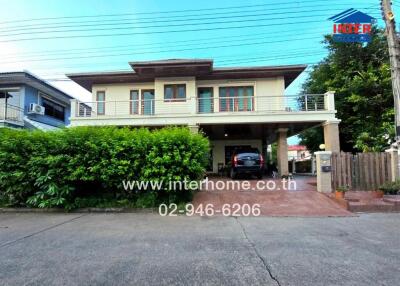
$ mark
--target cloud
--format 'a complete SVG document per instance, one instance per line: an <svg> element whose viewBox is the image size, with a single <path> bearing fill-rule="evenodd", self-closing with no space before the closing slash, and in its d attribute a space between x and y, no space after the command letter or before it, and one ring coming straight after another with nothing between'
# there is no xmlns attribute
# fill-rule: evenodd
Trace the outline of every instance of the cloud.
<svg viewBox="0 0 400 286"><path fill-rule="evenodd" d="M23 50L19 47L12 43L0 43L0 55L7 57L12 57L16 62L8 63L0 63L0 72L7 72L20 71L27 70L31 72L35 75L45 80L49 78L48 82L66 93L82 101L91 101L91 93L77 84L71 81L53 81L54 79L58 79L65 78L63 69L62 65L57 65L57 69L43 69L40 62L24 62L23 59L24 59L23 54L29 52ZM58 76L49 77L49 72L50 72Z"/></svg>

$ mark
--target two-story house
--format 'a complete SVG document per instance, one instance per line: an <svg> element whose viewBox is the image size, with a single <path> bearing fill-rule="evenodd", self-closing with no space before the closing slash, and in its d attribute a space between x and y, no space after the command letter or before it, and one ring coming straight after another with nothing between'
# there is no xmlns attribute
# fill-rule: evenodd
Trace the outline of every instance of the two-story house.
<svg viewBox="0 0 400 286"><path fill-rule="evenodd" d="M69 124L70 110L71 101L72 97L50 84L26 71L21 72L10 72L0 73L0 127L24 128L35 129L50 130L65 126Z"/></svg>
<svg viewBox="0 0 400 286"><path fill-rule="evenodd" d="M305 65L249 67L215 68L212 60L205 59L167 60L129 63L133 70L126 72L103 72L72 74L66 75L71 79L83 87L92 92L92 102L73 101L71 108L71 126L88 125L105 125L158 127L169 125L187 126L194 131L202 130L211 141L212 149L210 171L216 172L223 166L229 162L232 151L239 146L248 146L255 147L265 153L269 144L278 141L278 168L282 176L288 173L288 157L287 138L311 127L320 125L324 126L326 150L339 150L338 125L339 121L335 116L334 93L310 95L305 94L291 96L285 95L285 88L305 70Z"/></svg>

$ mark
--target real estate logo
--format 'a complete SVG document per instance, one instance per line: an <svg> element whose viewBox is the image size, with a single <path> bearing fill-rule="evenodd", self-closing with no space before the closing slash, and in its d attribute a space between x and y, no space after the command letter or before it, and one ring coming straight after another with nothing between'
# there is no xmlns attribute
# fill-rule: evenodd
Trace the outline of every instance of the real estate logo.
<svg viewBox="0 0 400 286"><path fill-rule="evenodd" d="M363 43L372 41L370 35L373 23L375 23L376 19L364 13L357 10L351 8L347 10L329 18L329 20L334 21L333 28L333 40L337 42L356 42Z"/></svg>

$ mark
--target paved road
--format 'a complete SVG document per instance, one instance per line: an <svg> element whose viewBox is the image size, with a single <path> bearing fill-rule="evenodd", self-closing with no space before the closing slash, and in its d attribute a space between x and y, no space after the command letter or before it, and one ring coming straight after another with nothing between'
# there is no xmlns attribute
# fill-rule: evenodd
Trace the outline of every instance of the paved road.
<svg viewBox="0 0 400 286"><path fill-rule="evenodd" d="M151 214L0 214L0 285L308 285L399 285L400 277L399 267L400 263L400 214L370 214L357 217L323 218L275 218L271 217L241 218L162 217Z"/></svg>

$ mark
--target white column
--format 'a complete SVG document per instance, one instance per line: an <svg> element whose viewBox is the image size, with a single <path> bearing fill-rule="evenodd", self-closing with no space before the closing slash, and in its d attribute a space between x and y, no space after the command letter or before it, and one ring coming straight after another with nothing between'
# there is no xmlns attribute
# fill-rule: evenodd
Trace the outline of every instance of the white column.
<svg viewBox="0 0 400 286"><path fill-rule="evenodd" d="M75 118L77 114L77 110L78 100L76 99L72 99L70 100L71 108L70 119Z"/></svg>
<svg viewBox="0 0 400 286"><path fill-rule="evenodd" d="M220 103L219 96L219 88L217 87L213 87L213 97L214 109L213 109L216 114L217 111L218 113L220 108L219 105L219 101Z"/></svg>
<svg viewBox="0 0 400 286"><path fill-rule="evenodd" d="M288 167L288 152L287 137L287 133L288 129L286 128L279 128L277 131L278 135L277 154L278 171L280 176L288 176L289 172Z"/></svg>
<svg viewBox="0 0 400 286"><path fill-rule="evenodd" d="M333 111L335 110L335 104L334 97L335 91L329 91L324 94L325 96L324 106L326 110Z"/></svg>
<svg viewBox="0 0 400 286"><path fill-rule="evenodd" d="M325 150L327 151L340 152L339 128L339 124L340 120L334 120L330 121L326 121L323 125L324 135Z"/></svg>
<svg viewBox="0 0 400 286"><path fill-rule="evenodd" d="M199 131L199 125L195 124L196 125L188 125L189 130L193 133L198 133Z"/></svg>
<svg viewBox="0 0 400 286"><path fill-rule="evenodd" d="M189 100L189 113L193 115L197 113L197 107L198 109L197 105L197 103L198 105L196 95L193 95Z"/></svg>
<svg viewBox="0 0 400 286"><path fill-rule="evenodd" d="M390 153L390 157L391 173L391 179L393 182L399 179L399 159L398 150L393 148L391 148L387 150L384 151Z"/></svg>

